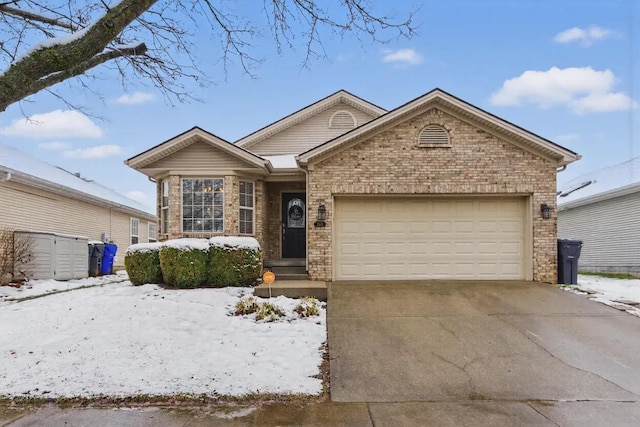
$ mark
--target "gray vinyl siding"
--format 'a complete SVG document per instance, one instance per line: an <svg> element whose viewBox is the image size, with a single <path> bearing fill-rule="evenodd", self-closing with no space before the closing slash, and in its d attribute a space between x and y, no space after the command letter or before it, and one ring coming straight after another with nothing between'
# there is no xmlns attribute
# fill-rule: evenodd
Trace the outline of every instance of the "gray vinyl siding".
<svg viewBox="0 0 640 427"><path fill-rule="evenodd" d="M356 127L368 122L375 118L360 110L343 103L334 106L291 127L268 138L253 145L245 146L248 150L259 155L272 155L299 154L349 131L344 129L329 129L329 120L334 113L340 110L344 110L348 111L354 115L356 119Z"/></svg>
<svg viewBox="0 0 640 427"><path fill-rule="evenodd" d="M558 238L565 239L576 239L584 241L579 262L579 269L589 271L631 272L640 273L640 192L635 193L558 212Z"/></svg>
<svg viewBox="0 0 640 427"><path fill-rule="evenodd" d="M149 165L145 166L145 169L189 170L202 170L217 169L228 170L241 168L245 169L251 166L246 162L223 151L213 147L205 142L197 142L172 154Z"/></svg>
<svg viewBox="0 0 640 427"><path fill-rule="evenodd" d="M119 267L124 265L124 253L130 242L130 214L61 195L14 182L8 181L0 184L0 227L7 227L12 229L28 231L41 231L81 236L85 236L92 240L100 240L102 232L109 234L110 238L118 247L117 255L114 264ZM139 231L139 242L148 242L148 222L156 222L148 218L138 217L140 222Z"/></svg>

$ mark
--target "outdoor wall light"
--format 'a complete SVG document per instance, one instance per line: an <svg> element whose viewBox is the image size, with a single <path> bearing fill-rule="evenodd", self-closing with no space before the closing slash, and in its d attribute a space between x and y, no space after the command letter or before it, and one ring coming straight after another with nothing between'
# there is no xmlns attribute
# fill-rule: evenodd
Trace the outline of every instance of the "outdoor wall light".
<svg viewBox="0 0 640 427"><path fill-rule="evenodd" d="M317 219L315 223L314 224L315 227L325 227L326 223L326 208L324 204L320 204L318 207L317 214Z"/></svg>
<svg viewBox="0 0 640 427"><path fill-rule="evenodd" d="M541 214L543 219L550 219L551 217L553 208L546 204L541 204Z"/></svg>

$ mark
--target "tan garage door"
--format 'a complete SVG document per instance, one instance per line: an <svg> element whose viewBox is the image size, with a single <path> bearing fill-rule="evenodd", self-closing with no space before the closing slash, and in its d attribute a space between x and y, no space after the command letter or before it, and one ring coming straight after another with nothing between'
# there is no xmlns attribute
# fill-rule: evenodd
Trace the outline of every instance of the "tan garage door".
<svg viewBox="0 0 640 427"><path fill-rule="evenodd" d="M504 280L525 279L525 198L412 198L392 197L380 198L360 197L356 198L336 198L335 221L335 274L337 280L432 279L483 279Z"/></svg>

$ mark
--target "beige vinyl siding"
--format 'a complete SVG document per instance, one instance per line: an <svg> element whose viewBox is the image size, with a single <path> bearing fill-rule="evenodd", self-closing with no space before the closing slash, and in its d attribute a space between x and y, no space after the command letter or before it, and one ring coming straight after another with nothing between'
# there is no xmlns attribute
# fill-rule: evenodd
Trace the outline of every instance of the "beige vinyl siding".
<svg viewBox="0 0 640 427"><path fill-rule="evenodd" d="M251 167L248 163L223 151L213 147L205 142L197 142L149 165L145 166L145 169L194 170L199 170L220 169L224 170L237 169L245 169Z"/></svg>
<svg viewBox="0 0 640 427"><path fill-rule="evenodd" d="M584 241L579 261L579 269L591 271L631 272L640 273L640 192L635 193L558 212L558 239L575 239Z"/></svg>
<svg viewBox="0 0 640 427"><path fill-rule="evenodd" d="M100 240L102 233L107 233L112 241L118 246L118 250L114 265L121 267L124 263L124 253L130 242L130 219L132 215L111 209L14 182L9 181L0 183L0 227L7 227L20 230L31 231L42 231L84 236L92 240ZM139 217L140 223L139 242L148 242L148 219Z"/></svg>
<svg viewBox="0 0 640 427"><path fill-rule="evenodd" d="M329 120L334 113L341 110L346 110L353 114L356 119L356 127L368 122L375 118L360 110L343 103L340 103L283 131L255 144L245 147L250 151L259 155L270 155L299 154L349 131L349 129L329 129Z"/></svg>

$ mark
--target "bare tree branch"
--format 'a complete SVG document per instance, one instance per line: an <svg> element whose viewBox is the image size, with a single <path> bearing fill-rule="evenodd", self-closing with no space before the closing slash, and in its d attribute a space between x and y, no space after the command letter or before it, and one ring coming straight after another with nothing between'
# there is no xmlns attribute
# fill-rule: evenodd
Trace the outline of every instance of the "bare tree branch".
<svg viewBox="0 0 640 427"><path fill-rule="evenodd" d="M130 47L108 51L92 57L86 61L79 63L68 69L53 73L45 77L39 79L32 83L30 87L23 89L30 95L73 77L83 74L87 71L101 64L116 58L126 56L143 55L147 49L144 43L134 47Z"/></svg>
<svg viewBox="0 0 640 427"><path fill-rule="evenodd" d="M0 13L3 13L23 18L28 20L40 22L46 24L56 26L74 31L77 29L72 25L62 21L58 19L49 17L31 12L32 11L23 10L16 8L11 7L4 4L0 4Z"/></svg>
<svg viewBox="0 0 640 427"><path fill-rule="evenodd" d="M42 47L33 51L13 64L0 78L0 112L4 111L7 106L34 93L33 87L47 87L39 85L39 80L44 79L56 83L60 80L50 77L58 73L65 74L71 77L81 73L68 72L78 67L83 68L83 64L94 64L93 66L123 55L118 55L108 58L98 56L106 47L114 39L130 24L158 0L124 0L113 8L109 10L93 25L76 34L76 38L68 40L61 40L57 43ZM101 60L93 59L97 55ZM85 67L82 71L89 69Z"/></svg>
<svg viewBox="0 0 640 427"><path fill-rule="evenodd" d="M250 77L255 77L255 67L261 63L262 50L257 57L254 49L256 37L263 36L261 29L268 29L278 54L284 48L304 50L302 66L309 66L312 60L327 56L321 39L329 34L353 35L360 40L367 39L382 43L396 37L411 37L414 31L411 12L403 19L396 21L393 17L375 14L367 0L265 0L257 6L252 2L240 3L229 0L8 0L0 0L0 67L7 68L0 73L0 112L5 111L8 106L42 90L48 90L63 100L62 92L52 90L53 86L70 79L80 83L80 90L94 90L87 82L104 72L112 79L115 72L124 87L134 78L146 84L151 84L163 92L169 102L195 99L188 83L207 84L210 72L198 60L193 40L202 40L202 32L208 32L211 38L211 48L216 50L212 65L221 64L225 75L232 63Z"/></svg>

